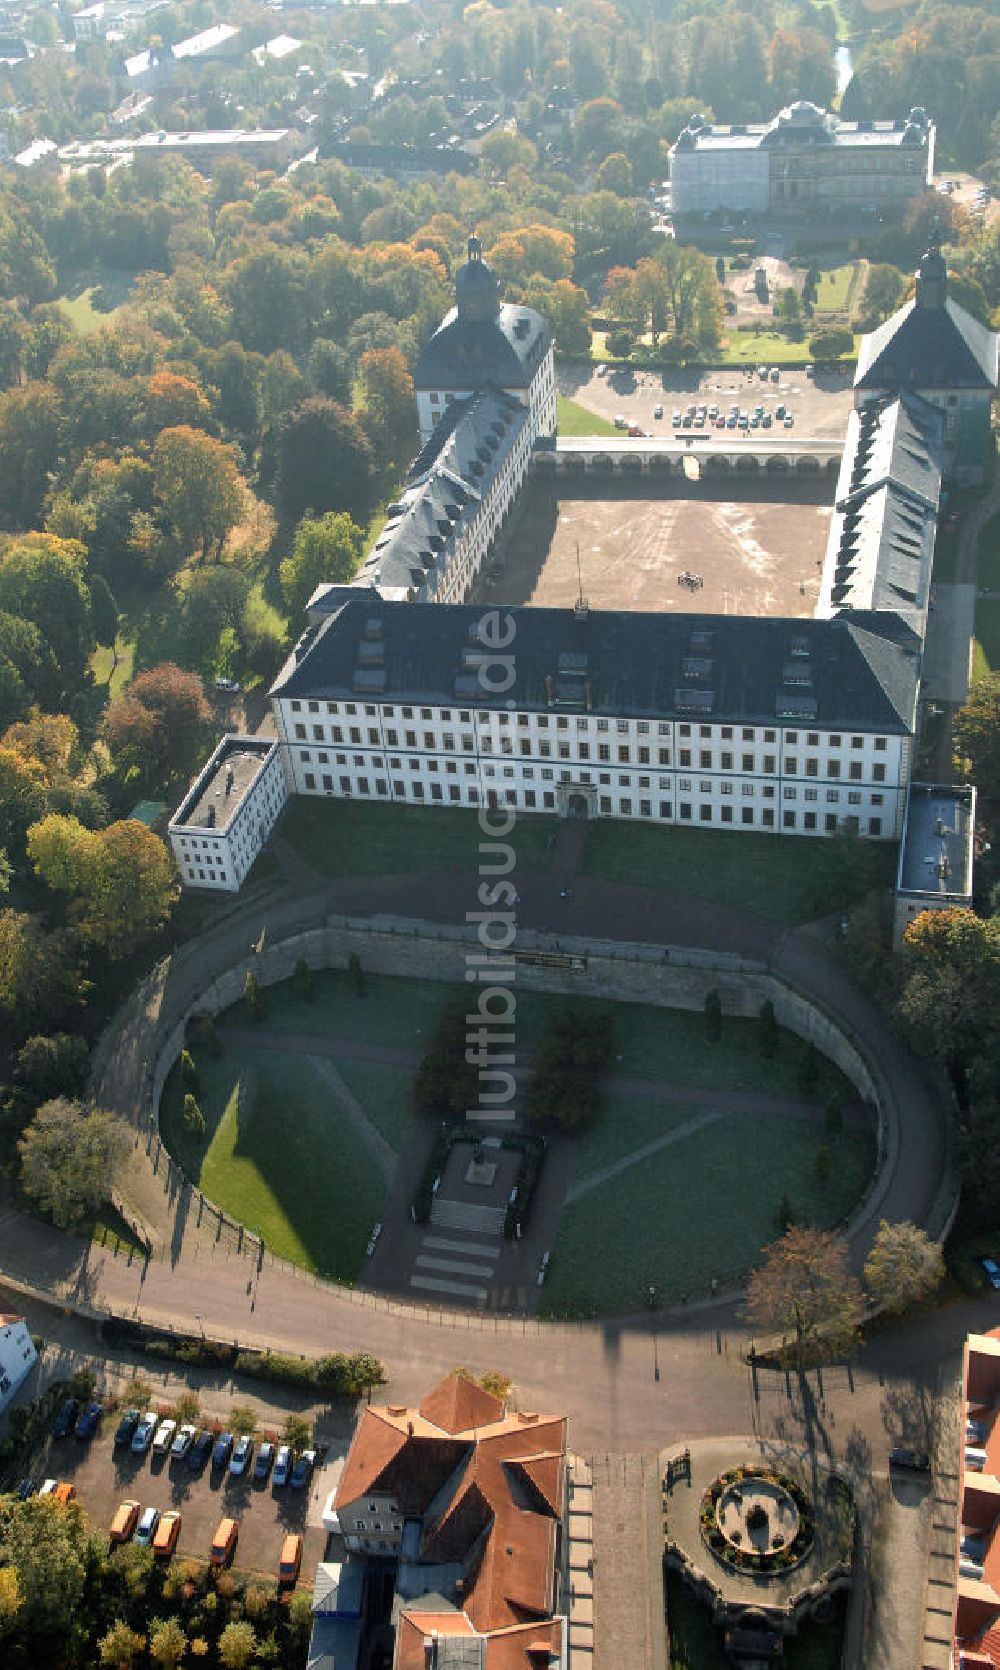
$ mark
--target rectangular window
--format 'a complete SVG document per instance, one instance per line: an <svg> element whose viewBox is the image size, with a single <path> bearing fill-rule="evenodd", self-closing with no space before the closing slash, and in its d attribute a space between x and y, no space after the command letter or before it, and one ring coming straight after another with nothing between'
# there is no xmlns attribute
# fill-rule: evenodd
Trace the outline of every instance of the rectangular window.
<svg viewBox="0 0 1000 1670"><path fill-rule="evenodd" d="M877 782L884 782L886 779L886 766L882 763L875 763L873 767L873 780Z"/></svg>
<svg viewBox="0 0 1000 1670"><path fill-rule="evenodd" d="M763 768L766 774L775 772L775 755L764 755Z"/></svg>
<svg viewBox="0 0 1000 1670"><path fill-rule="evenodd" d="M869 819L869 833L873 836L879 836L881 833L881 827L882 821L880 817L873 817Z"/></svg>
<svg viewBox="0 0 1000 1670"><path fill-rule="evenodd" d="M786 759L786 772L791 775L797 774L797 756L788 756Z"/></svg>
<svg viewBox="0 0 1000 1670"><path fill-rule="evenodd" d="M712 817L712 808L710 804L700 803L699 812L700 821L706 822L710 822Z"/></svg>
<svg viewBox="0 0 1000 1670"><path fill-rule="evenodd" d="M670 819L672 815L671 802L661 800L659 804L659 817L665 819Z"/></svg>
<svg viewBox="0 0 1000 1670"><path fill-rule="evenodd" d="M731 823L733 820L733 808L728 805L724 805L721 809L721 819L723 823Z"/></svg>
<svg viewBox="0 0 1000 1670"><path fill-rule="evenodd" d="M753 822L753 809L750 807L745 807L741 809L741 823L746 826L752 826Z"/></svg>
<svg viewBox="0 0 1000 1670"><path fill-rule="evenodd" d="M315 790L315 777L313 773L307 772L304 776L304 782L307 790Z"/></svg>
<svg viewBox="0 0 1000 1670"><path fill-rule="evenodd" d="M712 770L712 755L710 750L700 750L700 767L704 769Z"/></svg>
<svg viewBox="0 0 1000 1670"><path fill-rule="evenodd" d="M681 802L679 809L681 819L687 821L691 819L692 813L691 803L687 802Z"/></svg>
<svg viewBox="0 0 1000 1670"><path fill-rule="evenodd" d="M851 761L849 768L849 776L851 781L860 781L862 778L862 763Z"/></svg>
<svg viewBox="0 0 1000 1670"><path fill-rule="evenodd" d="M679 756L679 763L681 767L690 767L692 762L692 757L691 750L687 749L681 749Z"/></svg>
<svg viewBox="0 0 1000 1670"><path fill-rule="evenodd" d="M804 815L804 826L807 831L812 831L816 830L817 816L815 812L806 812Z"/></svg>
<svg viewBox="0 0 1000 1670"><path fill-rule="evenodd" d="M826 833L836 833L838 826L838 821L837 814L825 814L825 829Z"/></svg>

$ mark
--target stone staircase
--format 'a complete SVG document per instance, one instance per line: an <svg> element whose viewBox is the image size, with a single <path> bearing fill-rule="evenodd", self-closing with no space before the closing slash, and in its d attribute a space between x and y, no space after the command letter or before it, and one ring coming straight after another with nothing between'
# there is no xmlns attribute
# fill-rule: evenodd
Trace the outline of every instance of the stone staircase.
<svg viewBox="0 0 1000 1670"><path fill-rule="evenodd" d="M437 1227L453 1229L491 1237L502 1236L506 1217L506 1206L492 1206L452 1201L436 1196L431 1207L430 1222Z"/></svg>

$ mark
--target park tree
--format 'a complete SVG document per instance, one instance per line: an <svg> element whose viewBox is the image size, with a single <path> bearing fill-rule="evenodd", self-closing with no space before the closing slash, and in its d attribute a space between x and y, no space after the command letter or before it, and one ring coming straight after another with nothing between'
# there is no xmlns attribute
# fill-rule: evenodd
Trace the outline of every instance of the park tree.
<svg viewBox="0 0 1000 1670"><path fill-rule="evenodd" d="M277 498L284 517L296 521L306 514L320 515L327 511L346 511L357 523L366 524L373 502L373 457L371 445L355 417L336 401L317 395L302 402L289 413L280 426L276 444Z"/></svg>
<svg viewBox="0 0 1000 1670"><path fill-rule="evenodd" d="M124 1135L114 1116L61 1096L41 1105L18 1142L21 1165L21 1184L27 1194L60 1228L76 1228L108 1199L124 1155Z"/></svg>
<svg viewBox="0 0 1000 1670"><path fill-rule="evenodd" d="M75 692L82 686L87 665L94 643L89 593L85 577L85 548L77 542L44 533L26 533L10 543L0 559L0 610L33 623L49 646L59 670L62 689Z"/></svg>
<svg viewBox="0 0 1000 1670"><path fill-rule="evenodd" d="M397 347L369 351L362 356L359 367L359 409L357 415L372 448L374 466L387 484L400 477L417 452L419 439L416 403L412 378L403 355Z"/></svg>
<svg viewBox="0 0 1000 1670"><path fill-rule="evenodd" d="M26 1039L16 1053L14 1071L14 1086L20 1097L34 1107L54 1098L63 1096L72 1098L80 1094L85 1086L89 1064L89 1054L86 1040L78 1035L59 1032L51 1035L37 1034Z"/></svg>
<svg viewBox="0 0 1000 1670"><path fill-rule="evenodd" d="M246 1618L229 1622L220 1636L218 1646L219 1662L227 1670L245 1670L250 1664L257 1650L257 1636L253 1626Z"/></svg>
<svg viewBox="0 0 1000 1670"><path fill-rule="evenodd" d="M203 560L211 551L220 552L226 537L243 513L247 494L232 448L188 424L161 430L154 443L152 454L154 502L175 539L182 561L198 550Z"/></svg>
<svg viewBox="0 0 1000 1670"><path fill-rule="evenodd" d="M297 1412L292 1412L285 1419L283 1430L283 1439L294 1451L301 1451L308 1448L312 1444L313 1428L309 1420L303 1415Z"/></svg>
<svg viewBox="0 0 1000 1670"><path fill-rule="evenodd" d="M60 404L58 392L47 382L30 382L10 389L0 399L0 503L4 523L18 530L39 525L43 502L58 461L60 446Z"/></svg>
<svg viewBox="0 0 1000 1670"><path fill-rule="evenodd" d="M136 819L122 820L97 831L90 831L74 817L52 814L31 827L28 833L28 853L36 873L54 890L69 895L68 915L83 940L92 943L114 958L127 954L165 922L176 897L176 877L171 855L161 840Z"/></svg>
<svg viewBox="0 0 1000 1670"><path fill-rule="evenodd" d="M975 681L966 702L955 715L953 730L956 767L961 775L972 778L991 818L1000 810L1000 673L990 673Z"/></svg>
<svg viewBox="0 0 1000 1670"><path fill-rule="evenodd" d="M304 517L296 528L292 554L281 562L279 572L282 591L293 622L299 618L311 594L320 583L350 582L356 572L364 553L364 534L346 512L329 512L319 517Z"/></svg>
<svg viewBox="0 0 1000 1670"><path fill-rule="evenodd" d="M225 273L224 294L231 311L234 334L246 349L267 355L280 348L296 353L307 341L312 311L309 263L304 251L282 249L274 244L268 244L236 259Z"/></svg>
<svg viewBox="0 0 1000 1670"><path fill-rule="evenodd" d="M846 327L830 326L817 331L809 340L808 347L811 357L817 361L829 361L852 353L854 346L854 337L852 331Z"/></svg>
<svg viewBox="0 0 1000 1670"><path fill-rule="evenodd" d="M623 198L632 198L635 193L635 182L633 166L628 156L620 151L608 153L596 171L594 183L597 189L610 191Z"/></svg>
<svg viewBox="0 0 1000 1670"><path fill-rule="evenodd" d="M918 1226L906 1221L891 1223L882 1219L864 1267L864 1282L872 1303L891 1312L900 1313L935 1290L944 1279L945 1269L941 1246Z"/></svg>
<svg viewBox="0 0 1000 1670"><path fill-rule="evenodd" d="M916 1047L923 1053L935 1055L948 1069L963 1100L968 1075L997 1033L1000 1010L1000 917L982 918L970 909L953 909L923 912L907 925L903 948L904 985L898 1006Z"/></svg>
<svg viewBox="0 0 1000 1670"><path fill-rule="evenodd" d="M0 1013L21 1035L28 1027L57 1021L82 1001L89 987L82 978L71 934L62 928L49 932L38 915L7 909L0 911Z"/></svg>
<svg viewBox="0 0 1000 1670"><path fill-rule="evenodd" d="M183 1658L188 1646L188 1638L182 1626L176 1618L162 1619L154 1618L150 1626L149 1645L150 1656L154 1664L162 1670L175 1670Z"/></svg>
<svg viewBox="0 0 1000 1670"><path fill-rule="evenodd" d="M56 704L62 686L62 682L55 658L50 647L36 625L8 611L0 610L0 725L5 725L25 714L34 703L48 709Z"/></svg>
<svg viewBox="0 0 1000 1670"><path fill-rule="evenodd" d="M89 1537L80 1503L57 1504L49 1498L34 1496L22 1502L13 1495L0 1495L0 1568L14 1572L21 1602L12 1616L0 1616L0 1658L24 1665L58 1664L65 1661L67 1644L73 1640L84 1595L88 1571L98 1552Z"/></svg>
<svg viewBox="0 0 1000 1670"><path fill-rule="evenodd" d="M119 1618L97 1643L98 1656L101 1664L108 1670L131 1670L138 1656L146 1646L145 1637L131 1629L127 1622Z"/></svg>
<svg viewBox="0 0 1000 1670"><path fill-rule="evenodd" d="M16 1616L21 1607L23 1599L17 1573L14 1566L0 1566L0 1639L2 1637L4 1629Z"/></svg>
<svg viewBox="0 0 1000 1670"><path fill-rule="evenodd" d="M198 426L203 424L209 416L209 404L203 392L191 378L165 369L159 369L150 376L147 387L148 432L151 438L165 428L181 425Z"/></svg>
<svg viewBox="0 0 1000 1670"><path fill-rule="evenodd" d="M22 753L19 749L0 742L0 841L5 849L19 854L23 849L26 830L31 821L44 813L47 803L48 775L41 761Z"/></svg>
<svg viewBox="0 0 1000 1670"><path fill-rule="evenodd" d="M183 1122L186 1130L196 1141L205 1135L206 1125L204 1115L194 1093L188 1092L184 1094L183 1109Z"/></svg>
<svg viewBox="0 0 1000 1670"><path fill-rule="evenodd" d="M138 787L162 786L175 776L187 776L199 759L209 733L211 712L200 676L170 663L164 663L138 675L108 708L102 722L102 733L117 769L124 777L134 777Z"/></svg>
<svg viewBox="0 0 1000 1670"><path fill-rule="evenodd" d="M758 1331L782 1335L783 1351L790 1347L790 1359L801 1373L812 1359L838 1357L851 1350L857 1342L862 1306L860 1286L849 1270L847 1241L833 1232L792 1225L779 1240L764 1249L764 1262L751 1272L747 1286L746 1317Z"/></svg>
<svg viewBox="0 0 1000 1670"><path fill-rule="evenodd" d="M887 263L871 263L868 269L865 286L858 310L858 328L869 333L891 315L900 303L904 288L904 276L897 267Z"/></svg>

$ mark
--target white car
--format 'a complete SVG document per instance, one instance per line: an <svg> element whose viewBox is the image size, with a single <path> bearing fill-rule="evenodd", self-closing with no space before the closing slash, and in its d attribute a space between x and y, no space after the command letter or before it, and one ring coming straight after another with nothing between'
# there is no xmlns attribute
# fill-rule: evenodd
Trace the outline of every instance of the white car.
<svg viewBox="0 0 1000 1670"><path fill-rule="evenodd" d="M131 1443L131 1450L136 1453L144 1453L150 1448L159 1418L155 1411L146 1411L136 1428Z"/></svg>
<svg viewBox="0 0 1000 1670"><path fill-rule="evenodd" d="M188 1454L196 1434L196 1426L189 1424L184 1424L179 1428L170 1447L170 1455L175 1458L182 1458Z"/></svg>
<svg viewBox="0 0 1000 1670"><path fill-rule="evenodd" d="M177 1430L177 1422L172 1419L165 1419L160 1424L153 1439L152 1446L153 1453L159 1455L166 1455L170 1449Z"/></svg>
<svg viewBox="0 0 1000 1670"><path fill-rule="evenodd" d="M50 1495L54 1493L57 1488L58 1480L54 1478L47 1478L39 1489L38 1493L39 1497Z"/></svg>
<svg viewBox="0 0 1000 1670"><path fill-rule="evenodd" d="M236 681L230 678L224 677L219 677L214 680L214 688L221 693L232 694L239 694L241 690L240 684Z"/></svg>
<svg viewBox="0 0 1000 1670"><path fill-rule="evenodd" d="M274 1487L287 1486L293 1462L291 1447L284 1443L279 1449L272 1477Z"/></svg>
<svg viewBox="0 0 1000 1670"><path fill-rule="evenodd" d="M602 378L607 374L607 364L602 363L597 366L596 372L597 377Z"/></svg>

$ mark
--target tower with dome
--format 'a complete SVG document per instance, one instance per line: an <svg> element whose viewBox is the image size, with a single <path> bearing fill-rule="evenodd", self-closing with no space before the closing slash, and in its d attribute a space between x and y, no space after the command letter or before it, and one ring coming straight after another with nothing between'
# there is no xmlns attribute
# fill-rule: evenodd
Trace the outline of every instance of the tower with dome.
<svg viewBox="0 0 1000 1670"><path fill-rule="evenodd" d="M455 274L455 306L449 311L420 354L414 373L421 441L426 443L450 407L488 388L504 393L528 408L530 441L556 434L556 393L552 334L546 320L534 309L502 301L499 278L483 257L481 241L474 235L468 239L467 259Z"/></svg>

